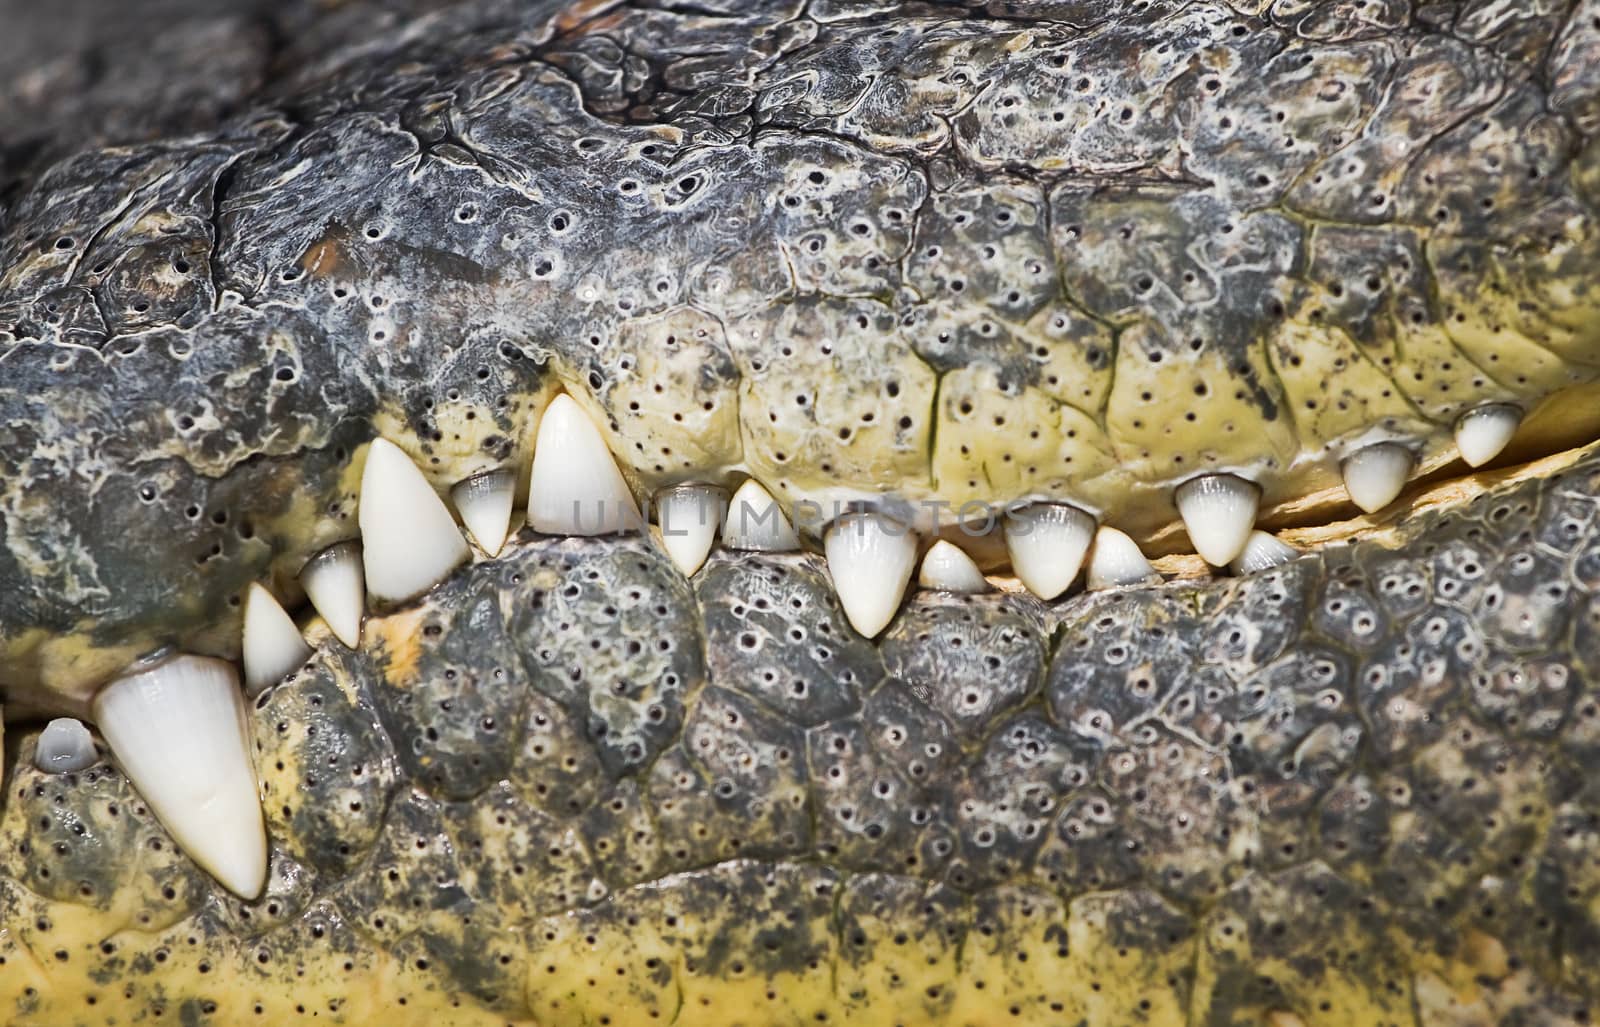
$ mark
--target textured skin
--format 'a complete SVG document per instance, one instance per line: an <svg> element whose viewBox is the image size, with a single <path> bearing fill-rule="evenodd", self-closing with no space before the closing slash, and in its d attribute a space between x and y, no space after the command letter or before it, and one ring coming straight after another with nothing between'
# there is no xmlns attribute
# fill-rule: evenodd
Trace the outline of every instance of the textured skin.
<svg viewBox="0 0 1600 1027"><path fill-rule="evenodd" d="M297 1008L423 1023L865 1022L1463 1024L1582 1022L1600 998L1600 800L1591 771L1600 755L1600 452L1566 471L1413 520L1397 543L1334 546L1257 577L1080 595L1049 609L1025 596L915 597L876 645L851 634L816 556L725 555L689 583L646 541L520 539L503 557L462 570L417 605L372 622L357 654L326 640L310 663L257 700L251 718L273 853L267 894L242 905L181 856L112 765L54 778L32 768L33 731L14 741L0 832L0 998L22 1023L61 1024L184 1012L195 1023L284 1022Z"/></svg>
<svg viewBox="0 0 1600 1027"><path fill-rule="evenodd" d="M233 656L242 587L266 576L286 595L305 556L352 534L363 444L378 432L403 444L441 488L479 470L525 464L538 412L563 387L595 411L636 487L755 474L788 498L889 494L886 502L1067 496L1144 536L1169 519L1166 489L1197 468L1247 471L1279 502L1323 485L1352 445L1399 437L1441 467L1454 414L1484 399L1527 403L1596 377L1593 214L1599 20L1589 3L1084 3L1019 6L458 4L415 22L364 7L206 13L165 42L206 60L175 70L153 45L116 46L118 23L0 121L0 675L9 704L71 710L129 656L161 641ZM646 540L523 540L377 621L356 654L331 642L251 711L273 861L266 895L241 904L181 855L114 766L49 778L32 769L33 728L8 731L0 840L0 1010L18 1023L203 1022L634 1023L1583 1023L1600 1002L1600 694L1600 456L1259 576L1066 598L914 596L876 643L851 632L818 557L720 554L687 583Z"/></svg>
<svg viewBox="0 0 1600 1027"><path fill-rule="evenodd" d="M407 448L441 488L499 465L525 466L536 417L559 387L595 412L638 489L752 473L780 497L905 503L1067 497L1143 538L1172 520L1171 485L1200 470L1229 468L1261 481L1268 506L1334 483L1342 455L1379 438L1413 445L1426 469L1448 463L1454 415L1486 399L1527 404L1598 375L1590 125L1600 35L1587 8L1554 2L1492 18L1481 3L1357 13L1342 6L1079 3L1006 11L774 2L729 8L463 4L353 40L345 14L288 9L268 38L297 40L252 89L246 72L206 71L241 99L131 119L128 145L61 154L60 134L13 178L0 247L0 584L0 622L0 674L14 700L69 711L130 658L162 642L234 657L239 594L264 575L286 592L307 555L352 533L362 445L378 431ZM84 122L119 121L90 94Z"/></svg>

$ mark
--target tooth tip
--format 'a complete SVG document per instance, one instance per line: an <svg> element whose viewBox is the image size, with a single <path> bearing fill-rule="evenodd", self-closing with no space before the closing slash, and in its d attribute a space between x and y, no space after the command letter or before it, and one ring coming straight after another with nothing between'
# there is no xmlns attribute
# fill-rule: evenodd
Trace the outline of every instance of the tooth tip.
<svg viewBox="0 0 1600 1027"><path fill-rule="evenodd" d="M990 585L972 558L959 547L943 539L934 542L923 557L918 576L918 583L923 588L961 594L981 593L989 590Z"/></svg>
<svg viewBox="0 0 1600 1027"><path fill-rule="evenodd" d="M1470 467L1481 467L1499 456L1512 439L1520 425L1522 411L1508 404L1489 404L1463 414L1457 421L1454 434L1459 454Z"/></svg>
<svg viewBox="0 0 1600 1027"><path fill-rule="evenodd" d="M515 476L511 471L493 471L473 476L457 483L450 492L465 526L480 550L493 559L500 554L509 535L511 518L514 504Z"/></svg>
<svg viewBox="0 0 1600 1027"><path fill-rule="evenodd" d="M915 567L918 543L911 530L883 516L871 513L846 515L831 527L824 538L824 549L830 574L842 607L853 628L865 638L874 638L884 630L897 612Z"/></svg>
<svg viewBox="0 0 1600 1027"><path fill-rule="evenodd" d="M692 577L704 563L716 538L720 524L722 490L712 486L698 485L682 485L663 491L655 504L662 546L673 563L685 577Z"/></svg>
<svg viewBox="0 0 1600 1027"><path fill-rule="evenodd" d="M265 883L267 858L266 836L246 734L247 716L236 673L230 663L206 657L179 655L121 677L104 687L93 699L94 716L122 770L177 844L192 859L228 889L248 900L259 895Z"/></svg>
<svg viewBox="0 0 1600 1027"><path fill-rule="evenodd" d="M1096 529L1095 519L1080 509L1065 503L1038 503L1007 514L1006 544L1016 576L1031 593L1044 600L1054 600L1069 588L1081 570Z"/></svg>
<svg viewBox="0 0 1600 1027"><path fill-rule="evenodd" d="M1197 553L1211 566L1225 566L1242 551L1258 512L1260 487L1233 474L1213 474L1191 479L1179 485L1174 494L1175 502Z"/></svg>
<svg viewBox="0 0 1600 1027"><path fill-rule="evenodd" d="M358 544L347 541L330 546L311 557L301 571L300 580L309 600L337 639L352 650L360 647L365 591L363 562Z"/></svg>
<svg viewBox="0 0 1600 1027"><path fill-rule="evenodd" d="M242 660L247 691L252 697L310 658L312 650L305 642L293 620L279 603L274 595L258 582L252 582L245 601L242 631Z"/></svg>
<svg viewBox="0 0 1600 1027"><path fill-rule="evenodd" d="M1122 531L1102 524L1096 532L1089 560L1086 587L1092 590L1159 582L1161 578L1132 538Z"/></svg>
<svg viewBox="0 0 1600 1027"><path fill-rule="evenodd" d="M642 515L603 435L577 401L563 393L550 402L542 415L536 437L527 508L527 523L543 534L595 536L633 531L642 528Z"/></svg>
<svg viewBox="0 0 1600 1027"><path fill-rule="evenodd" d="M1414 460L1409 450L1396 443L1375 443L1355 452L1343 463L1342 474L1348 496L1357 507L1369 514L1378 512L1396 499L1403 489L1413 467Z"/></svg>
<svg viewBox="0 0 1600 1027"><path fill-rule="evenodd" d="M730 502L722 530L722 543L730 549L767 552L790 552L800 549L799 538L788 517L770 493L752 477L746 480L735 492Z"/></svg>
<svg viewBox="0 0 1600 1027"><path fill-rule="evenodd" d="M1285 563L1300 555L1297 550L1265 531L1255 530L1250 535L1243 550L1228 566L1235 575L1246 575L1260 572Z"/></svg>
<svg viewBox="0 0 1600 1027"><path fill-rule="evenodd" d="M365 582L369 592L380 599L398 602L426 591L471 555L447 507L409 456L394 443L379 437L370 445L361 481L357 520L362 535Z"/></svg>

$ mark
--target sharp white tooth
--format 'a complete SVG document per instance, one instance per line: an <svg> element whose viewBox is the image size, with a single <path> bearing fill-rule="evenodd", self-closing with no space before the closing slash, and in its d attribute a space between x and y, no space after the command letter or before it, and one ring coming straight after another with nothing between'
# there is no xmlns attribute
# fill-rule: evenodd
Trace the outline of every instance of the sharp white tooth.
<svg viewBox="0 0 1600 1027"><path fill-rule="evenodd" d="M312 605L327 623L330 629L339 640L352 649L359 648L365 597L364 575L359 542L348 541L332 545L310 558L300 572L300 583Z"/></svg>
<svg viewBox="0 0 1600 1027"><path fill-rule="evenodd" d="M1268 533L1260 530L1251 532L1241 553L1228 565L1235 575L1246 575L1260 572L1285 563L1299 555L1297 550Z"/></svg>
<svg viewBox="0 0 1600 1027"><path fill-rule="evenodd" d="M976 564L969 555L957 546L945 540L937 540L928 550L922 560L918 581L923 588L963 594L980 593L989 590L990 585Z"/></svg>
<svg viewBox="0 0 1600 1027"><path fill-rule="evenodd" d="M470 557L470 551L446 505L405 452L384 438L372 442L363 471L358 512L366 587L376 599L393 602L408 599L432 587Z"/></svg>
<svg viewBox="0 0 1600 1027"><path fill-rule="evenodd" d="M1254 525L1260 497L1260 487L1232 474L1214 474L1191 479L1179 485L1174 493L1175 503L1198 554L1212 566L1223 566L1238 555Z"/></svg>
<svg viewBox="0 0 1600 1027"><path fill-rule="evenodd" d="M656 506L662 544L674 563L686 577L693 575L704 562L715 539L721 518L721 506L726 492L713 486L689 484L666 489L658 495Z"/></svg>
<svg viewBox="0 0 1600 1027"><path fill-rule="evenodd" d="M99 756L89 730L82 722L72 718L58 718L50 721L41 733L37 742L34 761L40 771L53 774L73 773L90 767L98 761Z"/></svg>
<svg viewBox="0 0 1600 1027"><path fill-rule="evenodd" d="M1465 463L1474 468L1484 465L1500 454L1516 432L1522 417L1521 409L1508 404L1488 404L1464 413L1457 421L1454 434L1458 450Z"/></svg>
<svg viewBox="0 0 1600 1027"><path fill-rule="evenodd" d="M1042 599L1053 599L1065 592L1077 576L1096 529L1095 518L1074 506L1058 503L1036 503L1022 509L1007 513L1006 543L1016 575L1029 590Z"/></svg>
<svg viewBox="0 0 1600 1027"><path fill-rule="evenodd" d="M755 479L747 479L735 493L730 501L722 533L723 544L730 549L775 552L793 551L800 549L800 541L790 521L774 498Z"/></svg>
<svg viewBox="0 0 1600 1027"><path fill-rule="evenodd" d="M1357 451L1345 460L1342 469L1346 490L1353 503L1367 513L1374 513L1389 504L1399 495L1414 464L1411 452L1399 444L1386 442L1371 445Z"/></svg>
<svg viewBox="0 0 1600 1027"><path fill-rule="evenodd" d="M910 528L878 513L858 513L844 515L830 526L824 540L825 556L839 599L852 626L865 638L873 638L883 630L898 609L917 561L918 539Z"/></svg>
<svg viewBox="0 0 1600 1027"><path fill-rule="evenodd" d="M487 555L494 558L500 552L508 535L514 500L516 474L509 470L496 470L475 475L458 483L452 488L451 495L463 522L478 546Z"/></svg>
<svg viewBox="0 0 1600 1027"><path fill-rule="evenodd" d="M267 847L254 770L248 748L245 701L232 665L219 659L178 654L151 662L106 685L93 699L93 712L99 729L124 772L181 849L231 891L248 900L260 894L266 877Z"/></svg>
<svg viewBox="0 0 1600 1027"><path fill-rule="evenodd" d="M268 590L258 583L252 583L245 599L243 622L242 651L246 689L252 698L304 663L313 654L292 619Z"/></svg>
<svg viewBox="0 0 1600 1027"><path fill-rule="evenodd" d="M576 401L564 393L553 400L541 418L534 449L527 519L536 531L547 534L594 536L638 530L644 526L637 505L603 437Z"/></svg>
<svg viewBox="0 0 1600 1027"><path fill-rule="evenodd" d="M1101 589L1121 586L1161 582L1161 577L1147 560L1135 541L1120 530L1107 526L1100 526L1096 532L1087 572L1087 589Z"/></svg>

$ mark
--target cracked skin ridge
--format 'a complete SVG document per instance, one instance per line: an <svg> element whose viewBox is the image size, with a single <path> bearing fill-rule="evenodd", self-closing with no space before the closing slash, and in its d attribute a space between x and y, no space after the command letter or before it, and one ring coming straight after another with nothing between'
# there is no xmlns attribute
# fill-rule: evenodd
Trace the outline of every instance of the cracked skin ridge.
<svg viewBox="0 0 1600 1027"><path fill-rule="evenodd" d="M1198 466L1241 470L1284 505L1328 485L1339 455L1378 437L1414 444L1427 471L1448 465L1450 420L1487 399L1537 405L1594 379L1592 190L1596 36L1585 6L1557 3L1494 20L1470 3L1364 14L1306 4L1088 4L1018 11L771 4L744 9L464 4L359 41L312 19L294 57L262 51L260 96L98 128L106 148L43 145L34 165L8 166L0 299L0 511L0 602L0 672L11 707L71 711L127 657L159 640L233 657L238 594L260 576L287 592L305 555L351 534L360 447L377 432L402 443L439 485L525 458L538 412L559 387L591 405L636 487L754 473L782 496L1071 497L1160 547L1170 485ZM689 583L643 540L527 540L372 625L359 654L331 643L251 712L273 852L268 894L241 905L177 852L112 766L50 779L31 769L32 729L9 730L0 858L0 999L19 1023L367 1021L466 1022L1438 1023L1583 1022L1597 996L1600 806L1594 797L1597 459L1405 523L1387 540L1323 549L1266 575L1067 599L915 597L876 643L849 631L816 557L719 556Z"/></svg>

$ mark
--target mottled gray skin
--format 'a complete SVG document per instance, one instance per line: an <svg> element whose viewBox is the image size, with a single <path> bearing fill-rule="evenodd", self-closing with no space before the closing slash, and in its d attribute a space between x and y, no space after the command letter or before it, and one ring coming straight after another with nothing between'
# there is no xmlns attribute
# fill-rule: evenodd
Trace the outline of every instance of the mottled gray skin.
<svg viewBox="0 0 1600 1027"><path fill-rule="evenodd" d="M51 681L32 664L33 631L110 648L163 641L227 653L238 630L227 609L247 583L355 530L346 465L384 410L441 482L518 457L528 398L558 378L603 399L669 334L701 349L704 374L660 403L807 382L820 393L859 371L895 413L866 456L835 452L836 409L817 412L815 433L746 434L745 454L774 467L784 440L813 479L926 468L934 395L887 385L982 367L1002 393L1041 388L1121 431L1128 462L1169 463L1194 449L1144 444L1109 379L1140 381L1127 360L1170 367L1195 338L1229 368L1230 407L1297 444L1346 436L1288 409L1290 368L1322 351L1265 348L1277 320L1335 325L1378 367L1436 328L1458 365L1401 385L1416 423L1445 424L1463 404L1568 385L1600 360L1579 301L1550 297L1587 270L1600 30L1588 3L1315 5L1278 4L782 5L616 6L552 22L557 5L464 4L382 32L353 12L226 15L239 68L198 65L208 105L88 92L25 136L7 122L0 302L0 672L11 699L43 704L93 680ZM9 942L194 1022L246 1017L249 998L205 983L211 960L240 955L274 993L294 993L296 965L322 955L392 954L417 982L513 1017L535 1003L539 953L558 914L624 933L672 914L724 929L691 962L701 978L886 964L906 935L943 951L974 953L1014 912L1102 900L1123 949L1187 969L1138 986L1179 994L1192 1023L1242 1023L1358 991L1400 1023L1442 1019L1411 971L1489 936L1507 957L1490 968L1499 1023L1581 1021L1599 998L1600 466L1593 454L1563 476L1525 483L1406 527L1400 544L1332 547L1260 576L1064 599L914 597L876 643L850 631L817 556L718 555L689 583L644 540L522 540L499 562L468 566L414 606L414 632L319 652L251 711L273 853L267 894L240 904L183 857L113 767L48 779L33 769L27 733L9 733L0 852L0 914ZM43 915L50 904L113 905L144 935L86 945ZM1451 323L1498 298L1520 319L1516 340L1447 337ZM452 451L437 408L472 406L494 424L471 453ZM782 341L838 341L841 361L768 374ZM641 448L620 455L645 483L686 473ZM16 988L17 1014L51 1017L77 1000ZM1303 54L1350 69L1342 89L1295 75ZM166 990L169 959L199 959L200 975ZM1576 236L1569 275L1538 263ZM925 1016L947 1012L952 991L931 986Z"/></svg>
<svg viewBox="0 0 1600 1027"><path fill-rule="evenodd" d="M1510 962L1485 974L1499 988L1494 1022L1565 1022L1600 1001L1597 834L1600 817L1600 455L1558 476L1497 491L1448 514L1419 517L1397 548L1368 542L1330 548L1253 578L1082 595L1047 610L1025 596L915 597L880 643L850 635L816 556L728 557L687 585L662 554L641 540L521 540L504 560L464 569L360 654L333 647L258 699L252 716L274 855L268 894L242 907L178 854L114 768L51 777L32 768L27 739L12 756L0 848L0 900L18 941L47 952L51 933L29 922L38 897L92 905L137 887L132 916L156 925L187 921L212 959L259 950L290 966L320 953L383 951L417 962L417 980L511 1016L528 1013L524 976L541 958L544 918L579 910L592 931L627 930L666 893L676 916L714 927L725 946L693 957L700 978L781 972L813 961L889 959L856 925L857 908L934 947L973 945L990 905L1024 901L1045 910L1098 894L1115 903L1119 945L1148 957L1175 952L1202 977L1137 986L1181 989L1193 1024L1233 1024L1356 992L1391 1003L1395 1023L1450 1022L1417 991L1428 959L1453 960L1476 934L1497 938ZM91 947L76 958L154 988L161 971ZM186 996L235 1017L250 995L221 985ZM758 911L762 902L822 931L823 948ZM738 939L771 929L772 946ZM132 870L128 852L159 850Z"/></svg>
<svg viewBox="0 0 1600 1027"><path fill-rule="evenodd" d="M1206 467L1249 467L1274 501L1326 482L1341 453L1371 437L1398 437L1436 456L1457 412L1485 399L1535 400L1600 370L1590 188L1600 35L1586 6L1554 1L1493 17L1478 3L1367 8L1241 1L1230 4L861 5L739 4L728 8L459 4L409 22L362 8L320 13L298 7L177 22L199 65L88 41L82 63L108 62L106 91L42 87L18 64L9 86L35 113L8 129L18 155L0 169L0 482L0 676L14 701L71 709L130 652L161 643L233 656L241 589L268 573L286 589L308 554L355 531L348 461L382 427L445 487L468 474L525 458L532 419L557 382L593 398L636 485L727 478L741 462L784 496L854 491L997 501L1052 494L1097 506L1131 531L1170 519L1169 484ZM636 364L657 375L675 347L694 351L663 395L632 399ZM734 434L701 440L666 416L705 408ZM206 105L187 101L197 82L215 83Z"/></svg>

